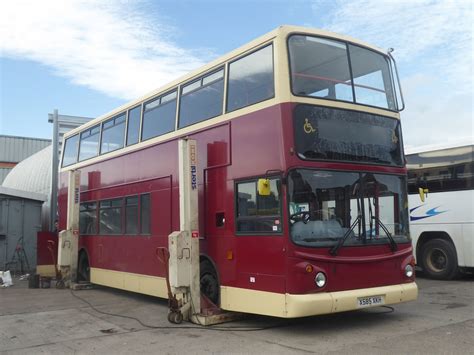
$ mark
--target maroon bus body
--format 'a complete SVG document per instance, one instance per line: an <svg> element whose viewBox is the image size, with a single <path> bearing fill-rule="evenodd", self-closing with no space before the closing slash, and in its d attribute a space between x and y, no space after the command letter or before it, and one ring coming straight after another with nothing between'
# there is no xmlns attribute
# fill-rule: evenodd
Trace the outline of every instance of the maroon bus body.
<svg viewBox="0 0 474 355"><path fill-rule="evenodd" d="M357 246L343 246L337 256L330 256L328 247L312 248L298 246L290 240L286 184L282 184L282 217L283 231L281 235L236 235L234 186L237 180L255 177L263 177L268 170L280 170L286 173L288 169L299 167L356 171L367 171L405 175L405 168L335 162L318 162L301 160L294 153L294 131L292 114L295 104L286 103L273 106L186 135L197 140L198 149L199 216L202 255L206 255L216 265L220 285L280 293L300 294L348 290L414 282L405 276L401 266L413 258L411 243L399 244L397 252L392 252L389 245ZM113 235L81 236L79 248L87 252L90 267L164 277L165 269L157 254L157 248L168 246L168 235L179 228L178 153L178 138L167 141L116 157L81 167L81 202L92 201L147 193L151 193L151 235ZM58 203L60 228L65 230L67 202L67 173L61 173ZM314 273L322 269L328 276L327 286L318 289L314 282ZM216 213L225 214L224 227L216 226ZM309 275L304 268L310 263L316 271ZM258 283L250 283L250 276L258 276Z"/></svg>

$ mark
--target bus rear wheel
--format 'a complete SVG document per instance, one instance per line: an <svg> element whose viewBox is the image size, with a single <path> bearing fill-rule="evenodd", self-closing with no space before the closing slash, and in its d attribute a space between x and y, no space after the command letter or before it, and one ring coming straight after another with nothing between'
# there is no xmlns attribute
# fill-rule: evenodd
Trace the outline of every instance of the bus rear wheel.
<svg viewBox="0 0 474 355"><path fill-rule="evenodd" d="M458 269L456 251L454 245L450 242L443 239L435 239L427 242L422 246L421 255L421 262L423 270L427 276L433 279L446 280L452 279L457 275Z"/></svg>
<svg viewBox="0 0 474 355"><path fill-rule="evenodd" d="M81 281L86 282L90 282L90 268L88 258L86 253L85 252L81 252L79 256L77 278L79 282Z"/></svg>
<svg viewBox="0 0 474 355"><path fill-rule="evenodd" d="M203 260L200 264L200 288L202 293L210 300L217 306L219 302L219 284L216 271L212 264L208 260Z"/></svg>

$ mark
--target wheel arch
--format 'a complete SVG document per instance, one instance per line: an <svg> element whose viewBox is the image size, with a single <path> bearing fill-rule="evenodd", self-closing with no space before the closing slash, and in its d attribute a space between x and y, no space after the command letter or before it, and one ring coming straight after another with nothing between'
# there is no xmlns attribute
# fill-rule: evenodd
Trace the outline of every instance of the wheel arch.
<svg viewBox="0 0 474 355"><path fill-rule="evenodd" d="M89 254L86 248L85 247L81 247L80 249L79 247L78 258L78 262L82 254L85 254L89 263L89 267L90 265L90 259Z"/></svg>
<svg viewBox="0 0 474 355"><path fill-rule="evenodd" d="M205 262L205 261L209 262L215 271L218 283L219 283L220 286L220 279L219 270L216 263L214 261L209 255L205 254L200 254L200 263Z"/></svg>

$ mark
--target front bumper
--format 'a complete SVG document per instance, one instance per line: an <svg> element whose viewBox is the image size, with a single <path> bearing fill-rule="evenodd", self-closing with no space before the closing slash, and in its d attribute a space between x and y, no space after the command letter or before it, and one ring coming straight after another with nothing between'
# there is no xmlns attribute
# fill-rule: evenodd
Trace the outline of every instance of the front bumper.
<svg viewBox="0 0 474 355"><path fill-rule="evenodd" d="M358 309L358 298L373 296L384 296L385 305L395 304L415 300L418 294L418 290L416 282L411 283L361 289L335 292L324 293L305 295L296 295L286 294L286 317L290 318L349 311Z"/></svg>
<svg viewBox="0 0 474 355"><path fill-rule="evenodd" d="M222 286L221 289L221 308L232 311L242 312L266 315L287 318L294 318L349 311L358 309L358 298L362 297L379 296L383 296L385 305L395 304L415 300L418 294L418 290L416 282L409 283L370 288L333 292L325 292L310 294L283 294L254 290Z"/></svg>

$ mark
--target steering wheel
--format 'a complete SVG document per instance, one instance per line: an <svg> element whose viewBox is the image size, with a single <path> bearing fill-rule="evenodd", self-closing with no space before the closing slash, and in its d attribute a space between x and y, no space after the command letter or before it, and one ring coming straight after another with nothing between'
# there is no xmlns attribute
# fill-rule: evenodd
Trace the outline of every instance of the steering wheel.
<svg viewBox="0 0 474 355"><path fill-rule="evenodd" d="M308 211L300 211L295 213L291 215L290 216L290 220L296 221L295 217L296 217L300 216L300 220L304 222L303 223L307 224L307 223L310 219L310 212Z"/></svg>

